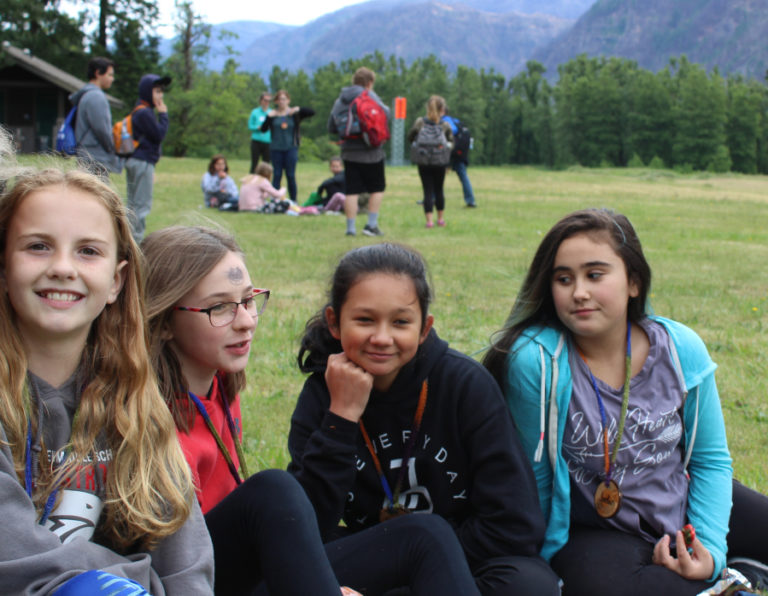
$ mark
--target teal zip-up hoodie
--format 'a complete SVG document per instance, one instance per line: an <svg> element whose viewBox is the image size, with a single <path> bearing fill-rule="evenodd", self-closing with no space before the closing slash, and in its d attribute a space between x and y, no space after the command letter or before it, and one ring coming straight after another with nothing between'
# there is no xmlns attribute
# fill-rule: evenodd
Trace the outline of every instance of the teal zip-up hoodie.
<svg viewBox="0 0 768 596"><path fill-rule="evenodd" d="M545 539L541 554L548 561L568 542L570 519L570 480L566 462L562 453L562 442L572 390L572 380L568 357L568 344L562 331L549 327L534 326L525 330L513 347L507 359L507 370L504 382L504 394L520 433L524 448L533 465L541 504L547 524ZM703 342L695 332L680 323L660 317L650 317L665 328L671 339L672 355L679 375L688 394L683 409L685 431L683 438L690 478L687 502L687 518L696 529L697 536L713 557L715 570L711 579L715 580L726 564L726 539L731 511L732 470L721 406L714 376L716 365L711 359Z"/></svg>

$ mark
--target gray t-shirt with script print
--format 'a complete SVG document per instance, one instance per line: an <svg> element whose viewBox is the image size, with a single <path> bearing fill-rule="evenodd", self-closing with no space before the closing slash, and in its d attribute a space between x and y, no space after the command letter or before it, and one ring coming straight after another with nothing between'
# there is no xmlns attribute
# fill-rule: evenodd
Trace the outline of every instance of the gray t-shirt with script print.
<svg viewBox="0 0 768 596"><path fill-rule="evenodd" d="M641 370L630 382L629 402L623 435L612 478L619 485L622 495L621 507L614 517L605 520L597 516L594 505L594 494L599 482L604 478L604 446L601 416L598 401L588 368L572 344L569 350L569 362L572 373L573 387L563 440L562 450L569 469L572 493L572 520L576 523L614 527L655 542L665 533L673 534L685 524L688 483L683 465L684 458L682 409L685 396L670 353L670 339L662 325L645 318L640 324L650 339L649 354ZM605 410L611 455L618 432L623 387L613 388L596 378L597 385Z"/></svg>

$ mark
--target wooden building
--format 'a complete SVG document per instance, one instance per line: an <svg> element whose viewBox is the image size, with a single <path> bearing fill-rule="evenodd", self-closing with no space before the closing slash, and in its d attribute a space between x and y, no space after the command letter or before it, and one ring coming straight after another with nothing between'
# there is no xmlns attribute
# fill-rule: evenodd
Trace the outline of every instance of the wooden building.
<svg viewBox="0 0 768 596"><path fill-rule="evenodd" d="M4 41L0 50L0 123L11 131L17 144L18 151L22 153L44 152L52 149L57 131L71 107L68 98L70 94L83 86L88 82L69 74L47 62L33 56L27 51L17 48ZM120 108L125 106L122 101L107 94L108 101L112 107Z"/></svg>

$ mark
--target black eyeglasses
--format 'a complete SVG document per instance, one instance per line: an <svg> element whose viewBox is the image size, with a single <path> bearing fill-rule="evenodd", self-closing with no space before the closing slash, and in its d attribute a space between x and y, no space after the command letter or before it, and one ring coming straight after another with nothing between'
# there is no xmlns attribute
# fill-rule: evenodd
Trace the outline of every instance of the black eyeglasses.
<svg viewBox="0 0 768 596"><path fill-rule="evenodd" d="M268 301L270 294L270 290L266 289L253 289L253 295L238 302L222 302L208 308L187 307L181 306L175 306L173 310L203 313L207 314L211 325L215 327L222 327L228 325L233 322L237 315L238 306L243 306L247 313L251 315L254 319L262 314Z"/></svg>

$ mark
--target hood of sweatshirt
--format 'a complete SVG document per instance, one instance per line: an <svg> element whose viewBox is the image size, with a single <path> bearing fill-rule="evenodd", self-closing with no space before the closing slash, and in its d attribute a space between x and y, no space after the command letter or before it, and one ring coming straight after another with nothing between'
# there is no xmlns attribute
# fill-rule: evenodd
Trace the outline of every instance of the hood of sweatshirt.
<svg viewBox="0 0 768 596"><path fill-rule="evenodd" d="M352 86L344 87L341 92L340 96L343 103L347 104L352 102L364 89L361 85L353 85Z"/></svg>
<svg viewBox="0 0 768 596"><path fill-rule="evenodd" d="M69 95L69 100L74 106L78 105L83 96L88 92L92 90L101 90L98 86L92 83L88 83L78 90Z"/></svg>
<svg viewBox="0 0 768 596"><path fill-rule="evenodd" d="M165 87L171 83L171 77L167 76L161 76L154 74L145 74L140 80L138 88L139 92L139 99L146 102L151 106L154 107L152 95L152 91L154 87L159 86Z"/></svg>

